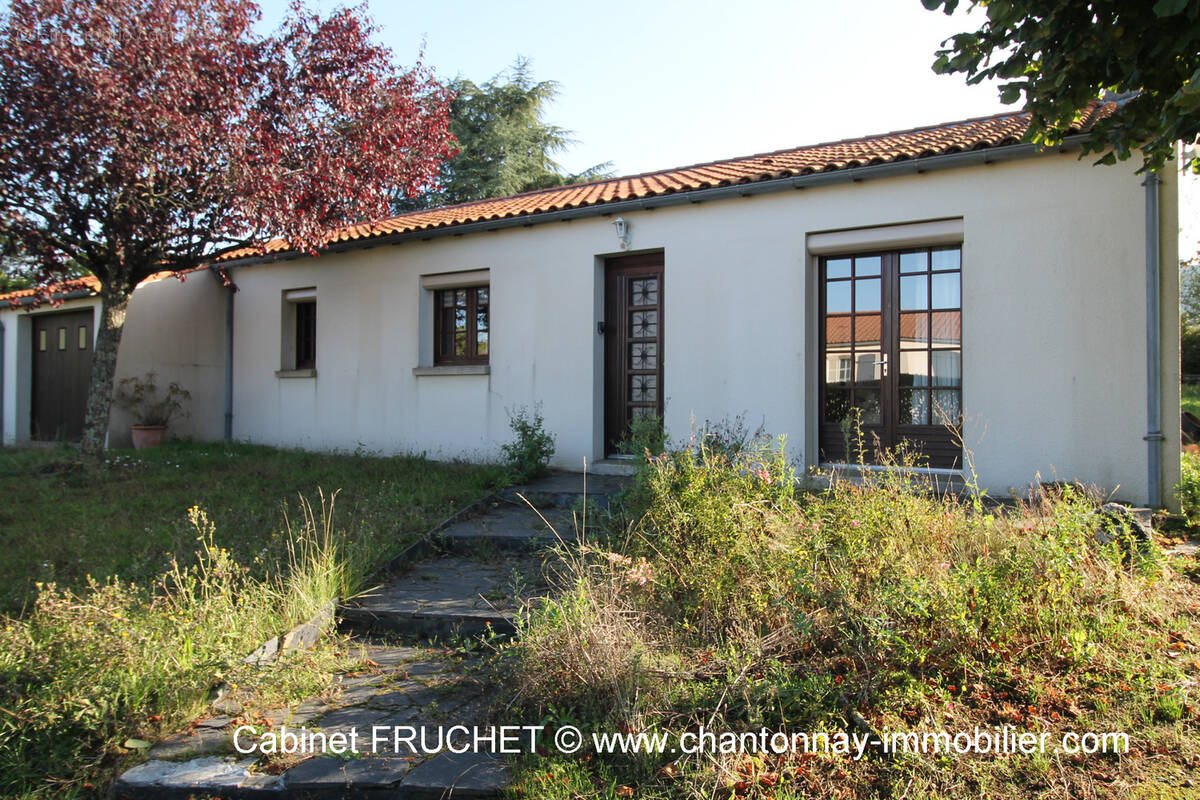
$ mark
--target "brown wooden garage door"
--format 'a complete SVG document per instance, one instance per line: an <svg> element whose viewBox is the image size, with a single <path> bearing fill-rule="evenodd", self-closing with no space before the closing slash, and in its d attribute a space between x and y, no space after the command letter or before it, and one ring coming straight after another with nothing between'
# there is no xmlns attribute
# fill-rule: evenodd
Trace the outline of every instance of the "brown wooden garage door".
<svg viewBox="0 0 1200 800"><path fill-rule="evenodd" d="M33 318L32 403L31 431L33 438L41 440L76 440L82 437L93 345L93 310L39 315Z"/></svg>

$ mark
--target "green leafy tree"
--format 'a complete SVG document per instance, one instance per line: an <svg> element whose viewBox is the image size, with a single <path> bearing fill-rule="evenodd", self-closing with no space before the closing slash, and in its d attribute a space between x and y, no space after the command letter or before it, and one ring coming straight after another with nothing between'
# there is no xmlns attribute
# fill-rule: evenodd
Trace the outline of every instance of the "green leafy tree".
<svg viewBox="0 0 1200 800"><path fill-rule="evenodd" d="M943 42L932 68L940 74L964 73L970 85L989 79L998 80L1002 102L1015 103L1022 97L1032 116L1028 139L1051 146L1060 142L1087 103L1107 92L1123 99L1114 114L1096 123L1083 145L1083 154L1101 154L1100 164L1127 159L1139 147L1144 157L1143 168L1160 169L1171 156L1177 140L1194 141L1200 131L1200 0L969 0L970 8L983 7L987 18L978 30L956 34ZM952 14L961 0L921 0L926 8ZM1190 167L1200 172L1200 158L1190 158Z"/></svg>
<svg viewBox="0 0 1200 800"><path fill-rule="evenodd" d="M558 95L558 84L553 81L535 81L528 59L518 58L510 68L480 85L461 77L448 82L448 88L455 94L450 109L450 131L458 140L459 153L443 164L439 178L440 188L427 191L417 198L398 200L397 207L400 212L502 196L610 176L611 162L598 164L580 173L569 173L553 158L575 143L570 132L545 120L546 109Z"/></svg>

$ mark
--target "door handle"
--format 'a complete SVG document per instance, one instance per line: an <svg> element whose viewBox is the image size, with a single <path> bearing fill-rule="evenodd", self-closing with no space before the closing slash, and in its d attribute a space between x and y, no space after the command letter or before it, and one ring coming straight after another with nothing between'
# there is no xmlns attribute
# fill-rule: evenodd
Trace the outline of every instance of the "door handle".
<svg viewBox="0 0 1200 800"><path fill-rule="evenodd" d="M883 354L881 359L873 362L873 366L882 366L881 374L882 378L887 376L887 372L888 358L887 354Z"/></svg>

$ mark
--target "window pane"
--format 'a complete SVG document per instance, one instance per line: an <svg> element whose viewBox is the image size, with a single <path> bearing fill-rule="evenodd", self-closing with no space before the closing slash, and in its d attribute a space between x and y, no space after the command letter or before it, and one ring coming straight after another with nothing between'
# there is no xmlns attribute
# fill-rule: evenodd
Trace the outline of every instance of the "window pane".
<svg viewBox="0 0 1200 800"><path fill-rule="evenodd" d="M932 382L934 386L958 386L961 382L961 353L956 350L933 350L932 355Z"/></svg>
<svg viewBox="0 0 1200 800"><path fill-rule="evenodd" d="M956 270L961 268L961 249L956 247L951 249L934 250L932 253L932 268L935 270L945 270L952 269Z"/></svg>
<svg viewBox="0 0 1200 800"><path fill-rule="evenodd" d="M827 389L825 394L824 421L829 422L840 422L848 418L851 405L851 391L843 389Z"/></svg>
<svg viewBox="0 0 1200 800"><path fill-rule="evenodd" d="M827 348L836 348L850 343L853 317L847 315L826 317L825 325L826 329L825 341Z"/></svg>
<svg viewBox="0 0 1200 800"><path fill-rule="evenodd" d="M928 277L924 275L909 275L900 277L900 309L905 310L915 310L928 308Z"/></svg>
<svg viewBox="0 0 1200 800"><path fill-rule="evenodd" d="M467 350L467 339L465 330L459 330L454 335L454 354L457 356L462 357L466 356Z"/></svg>
<svg viewBox="0 0 1200 800"><path fill-rule="evenodd" d="M879 256L871 256L869 257L860 257L855 259L855 276L859 277L876 275L880 275L882 258Z"/></svg>
<svg viewBox="0 0 1200 800"><path fill-rule="evenodd" d="M489 303L489 289L486 287L476 289L477 304L483 306Z"/></svg>
<svg viewBox="0 0 1200 800"><path fill-rule="evenodd" d="M488 329L488 315L486 310L477 312L476 317L476 330L486 332Z"/></svg>
<svg viewBox="0 0 1200 800"><path fill-rule="evenodd" d="M443 290L439 292L441 299L441 305L448 308L454 306L455 294L453 291Z"/></svg>
<svg viewBox="0 0 1200 800"><path fill-rule="evenodd" d="M657 369L657 344L653 342L638 342L630 345L630 364L632 369Z"/></svg>
<svg viewBox="0 0 1200 800"><path fill-rule="evenodd" d="M66 349L67 345L67 327L58 327L58 338L57 349L61 351Z"/></svg>
<svg viewBox="0 0 1200 800"><path fill-rule="evenodd" d="M657 376L653 375L633 375L630 379L630 402L656 402L657 392Z"/></svg>
<svg viewBox="0 0 1200 800"><path fill-rule="evenodd" d="M78 331L78 347L81 351L87 349L88 345L88 330L86 326L79 326Z"/></svg>
<svg viewBox="0 0 1200 800"><path fill-rule="evenodd" d="M852 368L853 362L851 353L848 351L826 352L826 385L831 386L848 386L852 380Z"/></svg>
<svg viewBox="0 0 1200 800"><path fill-rule="evenodd" d="M855 347L860 348L870 347L879 348L881 341L881 318L879 314L866 314L854 316L854 329Z"/></svg>
<svg viewBox="0 0 1200 800"><path fill-rule="evenodd" d="M652 338L657 336L657 311L634 311L630 316L630 334L633 337L644 338Z"/></svg>
<svg viewBox="0 0 1200 800"><path fill-rule="evenodd" d="M657 304L658 290L657 286L658 280L651 278L633 280L630 282L631 292L631 303L635 306L645 306Z"/></svg>
<svg viewBox="0 0 1200 800"><path fill-rule="evenodd" d="M855 380L858 385L878 385L882 378L883 370L883 363L882 354L871 352L863 353L855 353Z"/></svg>
<svg viewBox="0 0 1200 800"><path fill-rule="evenodd" d="M826 293L826 310L830 313L851 312L851 285L849 281L839 281L827 284Z"/></svg>
<svg viewBox="0 0 1200 800"><path fill-rule="evenodd" d="M933 312L932 317L932 337L935 344L957 345L961 344L961 312L956 311L952 312Z"/></svg>
<svg viewBox="0 0 1200 800"><path fill-rule="evenodd" d="M457 332L465 332L467 325L467 313L465 308L456 308L454 311L454 327Z"/></svg>
<svg viewBox="0 0 1200 800"><path fill-rule="evenodd" d="M929 390L908 388L900 390L899 419L899 425L929 425Z"/></svg>
<svg viewBox="0 0 1200 800"><path fill-rule="evenodd" d="M958 425L961 421L961 413L960 394L959 390L943 390L933 390L932 424L939 425Z"/></svg>
<svg viewBox="0 0 1200 800"><path fill-rule="evenodd" d="M924 347L929 340L929 314L925 311L915 313L901 313L900 318L900 348L913 347Z"/></svg>
<svg viewBox="0 0 1200 800"><path fill-rule="evenodd" d="M477 333L477 349L476 354L479 356L484 356L488 354L488 331L481 331Z"/></svg>
<svg viewBox="0 0 1200 800"><path fill-rule="evenodd" d="M904 351L900 353L900 367L899 380L900 386L915 386L920 387L929 385L929 364L928 353L923 350L918 351Z"/></svg>
<svg viewBox="0 0 1200 800"><path fill-rule="evenodd" d="M960 278L958 273L952 274L940 274L932 276L932 308L958 308L960 304Z"/></svg>
<svg viewBox="0 0 1200 800"><path fill-rule="evenodd" d="M851 274L851 266L852 260L848 258L832 259L826 261L826 277L831 279L834 278L848 278Z"/></svg>
<svg viewBox="0 0 1200 800"><path fill-rule="evenodd" d="M467 290L463 289L459 289L454 292L455 303L454 304L459 307L465 308L467 304Z"/></svg>
<svg viewBox="0 0 1200 800"><path fill-rule="evenodd" d="M39 331L38 342L38 347L39 351L47 351L47 331L43 329Z"/></svg>
<svg viewBox="0 0 1200 800"><path fill-rule="evenodd" d="M928 254L924 251L909 253L902 253L900 256L900 273L921 272L927 271L928 263Z"/></svg>
<svg viewBox="0 0 1200 800"><path fill-rule="evenodd" d="M855 280L855 298L854 303L856 312L867 311L877 311L881 309L881 300L880 296L881 286L881 279Z"/></svg>
<svg viewBox="0 0 1200 800"><path fill-rule="evenodd" d="M854 394L856 407L862 411L862 425L879 424L881 419L880 406L880 389L856 389Z"/></svg>

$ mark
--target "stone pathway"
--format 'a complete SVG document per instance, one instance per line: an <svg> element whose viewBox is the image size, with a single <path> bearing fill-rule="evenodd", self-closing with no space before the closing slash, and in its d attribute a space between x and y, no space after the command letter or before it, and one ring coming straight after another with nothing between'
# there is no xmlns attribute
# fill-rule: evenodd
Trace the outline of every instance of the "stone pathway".
<svg viewBox="0 0 1200 800"><path fill-rule="evenodd" d="M453 726L480 727L491 725L489 701L495 690L481 658L445 645L492 633L514 633L514 615L521 601L546 592L542 559L548 544L576 537L571 511L580 507L585 482L579 474L558 473L517 490L507 490L472 517L460 519L437 534L433 553L398 572L380 587L338 609L340 630L350 634L364 671L340 675L328 692L295 705L239 718L243 710L221 698L213 706L223 712L153 745L146 762L125 772L112 788L114 798L323 798L376 797L473 799L499 797L509 778L505 761L485 752L461 752ZM599 507L626 484L620 477L587 476L587 497ZM287 732L309 739L292 740L303 752L289 755L238 752L266 741L282 741ZM540 516L516 496L518 491L541 509ZM346 753L342 758L328 754L340 746Z"/></svg>

